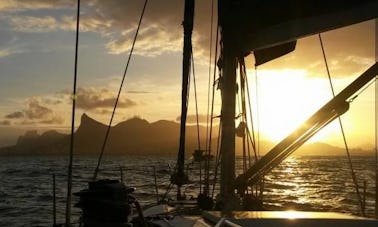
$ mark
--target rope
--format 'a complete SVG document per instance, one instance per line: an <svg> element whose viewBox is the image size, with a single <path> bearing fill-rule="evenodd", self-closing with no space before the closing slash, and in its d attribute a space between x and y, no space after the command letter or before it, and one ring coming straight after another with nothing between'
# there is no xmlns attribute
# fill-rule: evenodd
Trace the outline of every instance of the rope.
<svg viewBox="0 0 378 227"><path fill-rule="evenodd" d="M137 29L135 34L130 52L128 58L124 71L121 83L118 92L117 96L113 110L107 129L104 141L102 147L101 151L96 168L94 173L93 180L94 181L96 180L98 173L99 169L105 149L109 135L111 127L115 113L119 100L128 69L134 49L137 38L141 24L144 14L148 0L145 0L141 15L139 20Z"/></svg>
<svg viewBox="0 0 378 227"><path fill-rule="evenodd" d="M67 199L66 208L65 225L70 227L71 223L71 203L72 197L71 199L72 189L72 178L73 160L74 140L75 120L76 100L77 80L78 58L79 33L80 17L80 0L78 0L77 3L77 9L76 32L75 54L74 67L74 81L73 85L72 110L71 133L70 149L69 158L68 172L67 187Z"/></svg>
<svg viewBox="0 0 378 227"><path fill-rule="evenodd" d="M361 195L359 191L359 188L356 176L351 159L349 148L346 139L345 132L343 126L342 121L340 117L338 117L338 119L345 147L348 160L348 162L351 172L352 178L356 192L357 196L360 206L362 215L365 216L364 206L363 203ZM335 94L333 85L331 77L324 48L323 43L320 32L318 35L321 46L323 56L327 72L328 78L332 93L333 97L335 97Z"/></svg>

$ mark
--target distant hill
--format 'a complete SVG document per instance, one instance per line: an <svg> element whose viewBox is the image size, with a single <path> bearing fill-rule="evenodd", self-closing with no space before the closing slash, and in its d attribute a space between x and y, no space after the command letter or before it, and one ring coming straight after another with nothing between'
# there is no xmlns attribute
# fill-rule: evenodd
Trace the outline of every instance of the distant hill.
<svg viewBox="0 0 378 227"><path fill-rule="evenodd" d="M152 123L136 117L120 123L111 128L106 149L106 154L157 154L174 155L177 153L179 140L179 131L180 125L175 122L162 120ZM59 133L56 131L48 131L40 135L35 131L27 131L24 135L19 137L16 145L0 148L0 154L7 155L15 155L28 154L32 155L51 154L67 154L69 147L70 139L68 135ZM81 123L75 134L74 152L77 154L99 154L102 146L107 128L107 126L91 118L84 113L81 118ZM197 148L197 126L187 126L186 141L187 142L186 149L190 155L193 150ZM205 138L206 129L200 125L200 134L201 138ZM201 141L203 145L205 141Z"/></svg>
<svg viewBox="0 0 378 227"><path fill-rule="evenodd" d="M176 155L178 150L180 125L176 122L163 120L151 123L143 119L135 117L120 123L111 128L106 149L106 154L119 154ZM43 155L68 154L70 139L71 136L52 130L39 134L35 131L27 131L24 135L19 137L15 145L6 147L0 148L0 155ZM75 139L74 150L75 154L93 154L98 155L101 150L107 128L107 126L91 118L84 113L81 118L81 123L75 134ZM333 146L323 143L310 143L303 146L297 151L295 151L294 155L345 155L345 149ZM186 126L186 147L187 155L191 155L194 150L198 148L197 141L197 126L191 125ZM261 140L260 145L262 155L276 145L271 142ZM199 131L203 150L205 142L206 127L200 126ZM241 139L237 137L236 142L238 151L241 151ZM366 154L366 151L360 150L354 150L352 154ZM214 133L213 148L216 148L217 135ZM214 132L219 131L215 128Z"/></svg>
<svg viewBox="0 0 378 227"><path fill-rule="evenodd" d="M60 154L64 149L68 141L68 136L60 133L54 130L47 131L39 135L36 130L30 130L32 131L27 131L24 135L19 137L16 144L17 145L0 148L0 154L5 155L14 155L35 154Z"/></svg>

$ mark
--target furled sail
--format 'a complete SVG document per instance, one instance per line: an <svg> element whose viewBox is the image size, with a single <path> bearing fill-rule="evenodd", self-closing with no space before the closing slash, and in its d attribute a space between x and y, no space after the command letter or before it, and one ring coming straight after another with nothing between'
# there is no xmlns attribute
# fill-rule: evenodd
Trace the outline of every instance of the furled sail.
<svg viewBox="0 0 378 227"><path fill-rule="evenodd" d="M282 44L275 46L257 50L254 51L255 61L255 66L258 66L265 63L275 59L291 52L295 50L296 45L296 41L292 41L292 42Z"/></svg>
<svg viewBox="0 0 378 227"><path fill-rule="evenodd" d="M246 53L291 42L299 38L319 33L368 20L378 17L378 0L279 0L237 0L235 1L220 1L219 9L220 13L220 22L223 28L226 28L228 34L224 34L232 42L236 52L240 56Z"/></svg>

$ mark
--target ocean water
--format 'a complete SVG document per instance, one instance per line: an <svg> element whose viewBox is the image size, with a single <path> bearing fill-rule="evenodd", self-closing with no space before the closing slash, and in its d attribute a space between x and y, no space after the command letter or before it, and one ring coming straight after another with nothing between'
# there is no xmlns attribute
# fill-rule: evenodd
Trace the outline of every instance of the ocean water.
<svg viewBox="0 0 378 227"><path fill-rule="evenodd" d="M336 157L315 156L311 157L291 157L284 162L270 174L266 176L264 198L264 205L270 210L289 210L335 211L358 215L360 214L359 205L347 161L345 157ZM66 196L66 180L67 158L59 156L39 156L35 157L27 156L19 157L0 157L0 226L52 226L53 221L52 186L52 175L56 174L57 218L57 223L63 223L64 219ZM104 158L99 178L120 178L120 169L123 169L123 179L128 185L136 188L135 195L142 205L147 205L157 201L154 184L154 167L156 171L158 188L160 196L168 190L170 173L175 163L175 159L171 157L135 156L111 156ZM373 217L374 213L375 185L375 175L374 170L375 160L374 156L353 157L353 162L358 179L361 186L366 182L366 191L365 195L367 216ZM89 156L79 156L74 159L73 186L73 192L77 192L86 187L87 181L92 177L97 158ZM199 168L198 164L189 165L193 183L184 188L184 192L189 196L194 196L199 187ZM73 208L72 222L77 222L80 214L80 209ZM174 188L167 195L174 197ZM240 172L241 160L238 160L237 165ZM77 203L77 198L73 197L73 204Z"/></svg>

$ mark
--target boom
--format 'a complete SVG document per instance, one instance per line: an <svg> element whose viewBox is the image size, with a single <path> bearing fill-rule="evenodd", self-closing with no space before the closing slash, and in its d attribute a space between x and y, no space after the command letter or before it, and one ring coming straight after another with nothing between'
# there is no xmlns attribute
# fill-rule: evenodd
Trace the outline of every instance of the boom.
<svg viewBox="0 0 378 227"><path fill-rule="evenodd" d="M287 157L303 144L321 129L348 110L349 106L348 99L374 78L378 73L378 64L377 62L372 66L336 96L321 108L298 128L274 147L264 156L259 160L249 169L245 173L238 176L235 180L234 188L240 192L244 191L247 187L249 185L255 184L261 177L277 166Z"/></svg>

